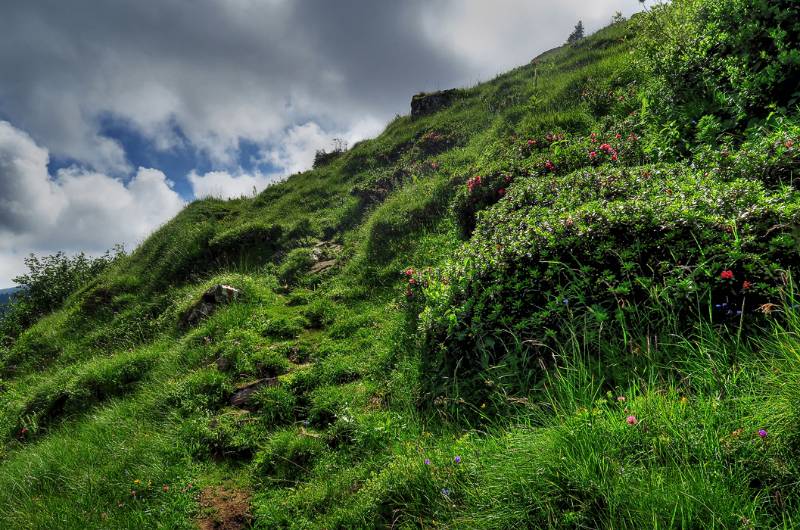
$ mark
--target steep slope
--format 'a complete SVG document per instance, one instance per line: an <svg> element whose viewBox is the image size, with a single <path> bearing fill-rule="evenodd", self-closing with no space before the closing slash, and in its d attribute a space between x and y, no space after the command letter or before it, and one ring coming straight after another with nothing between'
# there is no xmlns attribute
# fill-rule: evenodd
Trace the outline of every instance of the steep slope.
<svg viewBox="0 0 800 530"><path fill-rule="evenodd" d="M665 127L643 104L643 69L633 54L650 18L617 23L574 45L559 48L487 83L449 93L446 98L417 97L414 116L397 117L378 138L361 143L249 199L195 201L130 255L119 260L0 350L0 526L13 528L276 527L352 528L394 526L501 527L792 526L797 493L798 320L793 308L791 274L799 266L795 237L800 199L793 183L800 133L796 113L760 122L758 134L739 132L733 140L691 143L690 154L663 154ZM232 285L240 295L201 319L187 318L209 288Z"/></svg>

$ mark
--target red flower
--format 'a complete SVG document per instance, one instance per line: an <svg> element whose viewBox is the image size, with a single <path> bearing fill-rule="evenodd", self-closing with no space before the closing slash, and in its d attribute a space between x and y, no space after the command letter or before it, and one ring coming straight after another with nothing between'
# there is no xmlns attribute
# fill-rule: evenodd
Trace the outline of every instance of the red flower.
<svg viewBox="0 0 800 530"><path fill-rule="evenodd" d="M622 137L623 136L619 133L618 132L615 136L616 139L621 139Z"/></svg>
<svg viewBox="0 0 800 530"><path fill-rule="evenodd" d="M498 188L498 193L501 197L505 195L506 193L506 192L505 188L500 188L499 190Z"/></svg>
<svg viewBox="0 0 800 530"><path fill-rule="evenodd" d="M607 153L613 150L609 143L605 143L600 146L600 150L601 150Z"/></svg>
<svg viewBox="0 0 800 530"><path fill-rule="evenodd" d="M549 171L555 171L555 166L553 162L549 160L547 160L545 164L545 169Z"/></svg>
<svg viewBox="0 0 800 530"><path fill-rule="evenodd" d="M615 152L614 152L611 157L612 161L617 161L618 159L618 154Z"/></svg>
<svg viewBox="0 0 800 530"><path fill-rule="evenodd" d="M537 140L533 139L529 139L527 142L528 146L534 146L537 144Z"/></svg>
<svg viewBox="0 0 800 530"><path fill-rule="evenodd" d="M481 184L481 178L480 176L476 176L469 179L468 178L467 185L468 189L471 193L475 188Z"/></svg>
<svg viewBox="0 0 800 530"><path fill-rule="evenodd" d="M414 275L415 274L415 270L414 269L409 267L409 268L404 271L404 274L408 277L410 277Z"/></svg>
<svg viewBox="0 0 800 530"><path fill-rule="evenodd" d="M591 151L589 154L589 158L593 160L597 157L597 155L596 151Z"/></svg>
<svg viewBox="0 0 800 530"><path fill-rule="evenodd" d="M752 283L749 281L745 280L742 285L742 289L745 290L752 288Z"/></svg>
<svg viewBox="0 0 800 530"><path fill-rule="evenodd" d="M720 278L724 280L731 280L735 277L732 270L723 270L720 275Z"/></svg>

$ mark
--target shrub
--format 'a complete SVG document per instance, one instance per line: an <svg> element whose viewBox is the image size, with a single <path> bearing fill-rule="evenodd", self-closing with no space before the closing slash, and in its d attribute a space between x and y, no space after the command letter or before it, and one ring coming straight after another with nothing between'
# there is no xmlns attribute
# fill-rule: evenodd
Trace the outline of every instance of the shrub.
<svg viewBox="0 0 800 530"><path fill-rule="evenodd" d="M757 180L741 178L723 180L702 169L691 170L681 166L645 166L634 170L604 166L560 176L530 178L516 184L506 199L480 215L475 234L442 279L422 291L429 303L424 312L426 371L433 392L453 391L457 380L461 395L484 400L488 370L506 366L513 377L507 380L508 390L520 390L535 380L536 367L546 360L547 344L559 337L559 326L568 317L582 313L595 322L598 330L614 326L646 332L657 329L665 314L675 314L688 321L710 311L715 322L756 321L761 304L780 303L784 279L781 270L795 270L800 263L800 256L792 228L800 219L800 194L786 187L770 192Z"/></svg>
<svg viewBox="0 0 800 530"><path fill-rule="evenodd" d="M92 257L82 253L70 257L62 252L46 256L37 256L32 254L24 260L29 272L12 279L22 288L14 294L9 310L0 314L0 336L5 334L16 336L23 329L42 316L59 308L72 292L85 285L113 263L126 256L123 247L119 246L99 257Z"/></svg>
<svg viewBox="0 0 800 530"><path fill-rule="evenodd" d="M649 109L665 122L675 118L681 126L689 126L704 115L713 114L723 119L723 125L728 129L737 127L752 119L765 117L774 107L791 108L800 101L797 79L800 75L800 5L793 0L678 0L654 9L641 33L642 57L650 74Z"/></svg>

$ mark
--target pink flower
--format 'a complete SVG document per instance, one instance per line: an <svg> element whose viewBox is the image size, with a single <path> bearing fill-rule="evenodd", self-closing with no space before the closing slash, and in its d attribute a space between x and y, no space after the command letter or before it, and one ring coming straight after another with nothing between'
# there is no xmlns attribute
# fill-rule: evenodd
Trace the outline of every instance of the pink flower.
<svg viewBox="0 0 800 530"><path fill-rule="evenodd" d="M555 171L555 166L553 162L549 160L547 160L545 164L545 169L549 171Z"/></svg>
<svg viewBox="0 0 800 530"><path fill-rule="evenodd" d="M597 152L595 151L591 151L589 154L589 158L593 160L597 157Z"/></svg>
<svg viewBox="0 0 800 530"><path fill-rule="evenodd" d="M638 422L637 418L633 415L629 415L626 419L627 424L630 425L636 425Z"/></svg>
<svg viewBox="0 0 800 530"><path fill-rule="evenodd" d="M767 437L768 433L767 432L765 429L760 429L758 432L759 437L763 439Z"/></svg>
<svg viewBox="0 0 800 530"><path fill-rule="evenodd" d="M720 274L720 278L724 280L731 280L735 277L732 270L723 270Z"/></svg>

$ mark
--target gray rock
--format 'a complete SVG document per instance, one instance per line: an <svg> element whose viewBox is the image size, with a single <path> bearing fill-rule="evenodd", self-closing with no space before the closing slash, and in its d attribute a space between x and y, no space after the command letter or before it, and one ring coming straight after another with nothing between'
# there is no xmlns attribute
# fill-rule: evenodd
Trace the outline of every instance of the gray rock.
<svg viewBox="0 0 800 530"><path fill-rule="evenodd" d="M411 102L411 117L418 117L432 114L452 104L458 94L458 89L451 89L430 93L421 93L413 96Z"/></svg>
<svg viewBox="0 0 800 530"><path fill-rule="evenodd" d="M186 328L195 326L201 321L208 317L221 305L228 304L236 300L240 297L241 293L238 289L227 285L217 284L209 289L202 295L201 299L186 311L181 319L181 325Z"/></svg>

